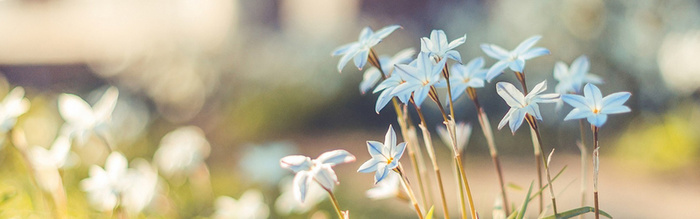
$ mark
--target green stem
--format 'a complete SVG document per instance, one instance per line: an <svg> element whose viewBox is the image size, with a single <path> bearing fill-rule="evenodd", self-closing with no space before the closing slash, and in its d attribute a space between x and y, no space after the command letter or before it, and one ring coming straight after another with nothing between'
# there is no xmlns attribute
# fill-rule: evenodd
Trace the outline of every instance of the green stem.
<svg viewBox="0 0 700 219"><path fill-rule="evenodd" d="M541 153L541 145L539 140L540 139L536 140L538 131L534 129L531 124L530 130L531 132L531 137L533 144L534 154L536 165L538 184L539 188L543 188L542 179L542 167L540 161L544 159ZM524 72L514 72L515 75L522 87L524 95L526 95L529 93L526 82ZM542 213L544 204L543 196L539 196L538 201L539 199L539 212ZM536 127L536 122L535 125Z"/></svg>
<svg viewBox="0 0 700 219"><path fill-rule="evenodd" d="M402 185L404 189L408 195L411 202L419 218L419 219L423 219L423 215L418 204L413 191L409 185L407 177L403 174L402 168L400 162L399 165L396 170L399 174L402 180Z"/></svg>
<svg viewBox="0 0 700 219"><path fill-rule="evenodd" d="M557 217L558 213L557 208L555 194L554 195L552 180L550 172L547 161L544 157L540 156L545 169L546 176L548 181L548 185L551 197L553 210L555 217ZM534 116L527 114L526 118L530 126L535 132L540 151L542 151L542 142L540 133L537 124L536 120ZM541 194L540 197L542 197Z"/></svg>

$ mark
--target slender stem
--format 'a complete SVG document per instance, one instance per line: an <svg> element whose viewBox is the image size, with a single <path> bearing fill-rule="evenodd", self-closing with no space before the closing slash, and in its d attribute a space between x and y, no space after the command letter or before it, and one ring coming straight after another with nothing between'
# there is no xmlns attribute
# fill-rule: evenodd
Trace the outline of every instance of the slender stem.
<svg viewBox="0 0 700 219"><path fill-rule="evenodd" d="M417 106L411 98L411 102L414 106L419 116L421 123L419 126L422 131L425 144L430 158L432 162L433 167L437 181L443 208L443 212L446 219L449 219L449 213L446 200L444 191L443 184L434 149L432 145L432 141L428 129L427 130L425 119L419 106Z"/></svg>
<svg viewBox="0 0 700 219"><path fill-rule="evenodd" d="M343 219L344 217L337 200L332 191L329 190L324 188L328 193L330 197L334 208L336 212L339 219Z"/></svg>
<svg viewBox="0 0 700 219"><path fill-rule="evenodd" d="M523 72L514 72L516 77L519 81L520 82L524 92L524 95L526 95L528 94L528 90L525 79L525 76Z"/></svg>
<svg viewBox="0 0 700 219"><path fill-rule="evenodd" d="M460 192L459 194L460 196L460 200L465 200L465 195L463 191L464 189L463 183L461 181L461 174L459 170L459 166L457 162L454 162L454 173L456 177L456 183ZM462 204L461 205L460 212L463 219L466 219L467 217L467 212L466 205Z"/></svg>
<svg viewBox="0 0 700 219"><path fill-rule="evenodd" d="M421 211L416 199L413 191L409 185L408 179L407 178L403 173L402 168L400 162L399 165L396 170L399 174L402 180L402 185L404 189L409 196L411 202L417 214L420 219L423 219L423 214Z"/></svg>
<svg viewBox="0 0 700 219"><path fill-rule="evenodd" d="M419 148L414 146L417 145L417 141L415 142L407 136L411 125L410 121L410 117L403 113L399 104L396 97L392 98L392 103L396 113L397 117L397 121L400 127L402 135L407 143L409 156L414 170L417 177L420 190L421 196L423 202L423 206L425 209L427 204L425 188L421 175L423 163L421 159L416 159L416 150L422 159L422 155ZM368 58L369 63L375 66L381 73L383 78L387 80L388 75L384 72L380 62L376 53L373 49L370 49L370 54Z"/></svg>
<svg viewBox="0 0 700 219"><path fill-rule="evenodd" d="M454 158L457 164L460 174L461 179L465 185L465 188L469 204L469 208L471 213L472 218L474 219L478 218L476 212L474 205L474 203L471 192L468 180L461 161L461 155L457 154Z"/></svg>
<svg viewBox="0 0 700 219"><path fill-rule="evenodd" d="M506 215L510 215L510 210L509 201L508 201L505 187L503 174L499 158L498 152L496 148L493 134L491 126L487 115L479 103L478 98L476 94L476 89L470 87L466 90L470 98L474 103L477 110L479 123L481 127L483 133L487 141L491 157L496 169L503 202Z"/></svg>
<svg viewBox="0 0 700 219"><path fill-rule="evenodd" d="M593 126L592 124L592 128L594 139L593 161L594 170L594 174L593 178L594 184L594 197L595 215L595 219L599 219L599 209L598 192L598 188L599 154L599 140L598 135L599 127Z"/></svg>
<svg viewBox="0 0 700 219"><path fill-rule="evenodd" d="M539 188L543 188L542 181L542 169L540 161L544 159L541 153L541 145L539 140L534 140L537 138L536 133L538 133L538 130L536 130L536 122L534 122L534 129L532 124L530 128L531 133L531 137L533 144L534 154L536 165L538 184ZM529 93L526 82L524 72L514 72L516 77L521 84L523 91L524 95L527 95ZM539 212L542 213L544 204L543 197L540 195L538 199L539 201Z"/></svg>
<svg viewBox="0 0 700 219"><path fill-rule="evenodd" d="M580 118L579 122L580 134L580 144L578 144L579 150L580 148L581 160L581 206L584 207L586 206L586 196L587 190L586 192L587 176L587 148L585 144L585 131L584 120ZM582 219L585 217L583 214L578 218Z"/></svg>
<svg viewBox="0 0 700 219"><path fill-rule="evenodd" d="M450 79L449 80L450 74L449 69L447 63L445 63L445 65L442 71L443 75L444 76L446 80L448 96L449 100L450 114L452 119L455 119L455 115L454 111L452 94L451 90Z"/></svg>
<svg viewBox="0 0 700 219"><path fill-rule="evenodd" d="M548 182L548 186L550 193L555 218L556 218L558 214L555 196L553 188L552 180L549 168L548 169L548 164L545 158L541 157L543 165L544 165L546 175ZM542 142L541 138L535 117L528 114L526 118L531 127L535 132L536 136L540 149L541 152L542 150ZM542 197L542 195L539 196Z"/></svg>

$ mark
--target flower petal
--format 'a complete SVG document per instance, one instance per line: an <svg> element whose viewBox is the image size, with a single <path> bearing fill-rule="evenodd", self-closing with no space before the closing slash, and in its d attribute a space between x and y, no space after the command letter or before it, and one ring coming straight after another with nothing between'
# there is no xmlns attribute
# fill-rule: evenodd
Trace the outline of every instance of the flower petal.
<svg viewBox="0 0 700 219"><path fill-rule="evenodd" d="M381 41L381 40L386 37L392 33L396 30L400 28L403 28L399 25L392 25L388 26L378 30L372 37Z"/></svg>
<svg viewBox="0 0 700 219"><path fill-rule="evenodd" d="M511 131L514 135L514 133L522 124L526 114L526 111L521 109L517 110L515 110L511 116L510 119L509 123Z"/></svg>
<svg viewBox="0 0 700 219"><path fill-rule="evenodd" d="M541 56L551 54L549 50L545 48L541 47L537 47L530 50L523 54L519 55L519 58L526 60L527 60Z"/></svg>
<svg viewBox="0 0 700 219"><path fill-rule="evenodd" d="M384 146L382 143L375 141L367 141L367 146L369 154L373 157L382 157L386 158L386 155L383 154L383 150Z"/></svg>
<svg viewBox="0 0 700 219"><path fill-rule="evenodd" d="M92 109L89 104L79 97L75 95L71 94L61 94L58 99L59 107L59 113L67 123L72 124L83 124L88 123L94 118Z"/></svg>
<svg viewBox="0 0 700 219"><path fill-rule="evenodd" d="M375 110L377 114L379 114L379 110L380 112L388 103L394 96L390 94L393 90L394 89L390 89L382 92L379 96L375 105Z"/></svg>
<svg viewBox="0 0 700 219"><path fill-rule="evenodd" d="M588 117L596 115L594 114L587 108L574 108L564 119L565 121L577 119L587 118Z"/></svg>
<svg viewBox="0 0 700 219"><path fill-rule="evenodd" d="M462 62L461 56L459 52L455 50L450 50L445 53L445 59L449 59L448 58L456 61L460 63Z"/></svg>
<svg viewBox="0 0 700 219"><path fill-rule="evenodd" d="M537 35L536 35L529 38L528 38L519 44L513 51L514 53L518 54L522 54L536 44L541 38L541 36Z"/></svg>
<svg viewBox="0 0 700 219"><path fill-rule="evenodd" d="M368 91L375 85L378 83L382 76L381 75L380 71L376 68L369 68L363 75L363 79L360 83L359 85L359 89L361 94L365 94Z"/></svg>
<svg viewBox="0 0 700 219"><path fill-rule="evenodd" d="M527 96L535 96L543 92L547 89L547 85L546 80L537 84L530 92Z"/></svg>
<svg viewBox="0 0 700 219"><path fill-rule="evenodd" d="M342 70L347 63L354 57L355 57L357 53L358 53L357 48L353 48L350 50L342 56L338 63L337 68L338 72L342 72ZM356 47L357 45L358 44L353 45Z"/></svg>
<svg viewBox="0 0 700 219"><path fill-rule="evenodd" d="M568 68L565 63L561 61L557 61L555 64L555 66L553 72L553 77L558 81L561 83L563 81L569 79L570 75L569 76Z"/></svg>
<svg viewBox="0 0 700 219"><path fill-rule="evenodd" d="M488 71L486 77L487 81L490 82L495 78L501 74L508 66L508 62L502 60L495 63Z"/></svg>
<svg viewBox="0 0 700 219"><path fill-rule="evenodd" d="M594 114L594 115L587 117L587 119L589 122L591 124L597 127L602 127L606 121L607 119L607 115L603 114Z"/></svg>
<svg viewBox="0 0 700 219"><path fill-rule="evenodd" d="M310 179L309 175L307 171L303 171L296 174L293 180L293 193L295 198L301 203L303 203L306 197L306 194L308 190L309 186Z"/></svg>
<svg viewBox="0 0 700 219"><path fill-rule="evenodd" d="M313 165L310 158L302 155L289 155L291 156L287 156L280 159L280 166L283 168L292 170L294 172L298 172L302 171L309 170L312 166Z"/></svg>
<svg viewBox="0 0 700 219"><path fill-rule="evenodd" d="M392 155L393 151L392 151L395 146L396 146L397 142L397 138L394 130L392 125L390 125L386 134L385 135L384 147L390 149L389 153L385 154L388 155Z"/></svg>
<svg viewBox="0 0 700 219"><path fill-rule="evenodd" d="M498 128L499 130L503 128L510 120L510 118L517 109L515 108L510 108L509 110L499 123Z"/></svg>
<svg viewBox="0 0 700 219"><path fill-rule="evenodd" d="M629 107L622 105L619 106L605 107L599 112L602 114L617 114L630 112L631 110Z"/></svg>
<svg viewBox="0 0 700 219"><path fill-rule="evenodd" d="M462 37L458 38L454 40L448 44L447 50L451 50L455 48L460 45L464 44L466 41L466 34Z"/></svg>
<svg viewBox="0 0 700 219"><path fill-rule="evenodd" d="M516 72L523 72L525 65L525 60L522 58L518 58L508 63L510 69Z"/></svg>
<svg viewBox="0 0 700 219"><path fill-rule="evenodd" d="M353 43L349 43L341 46L335 49L331 54L331 56L335 56L347 53L348 52L358 43L354 42Z"/></svg>
<svg viewBox="0 0 700 219"><path fill-rule="evenodd" d="M542 120L542 117L539 110L539 106L536 104L529 104L528 107L524 108L528 114L532 115L533 116L538 120Z"/></svg>
<svg viewBox="0 0 700 219"><path fill-rule="evenodd" d="M602 99L602 105L601 110L603 110L608 107L620 106L622 105L630 98L631 94L630 92L618 92L609 95L603 98Z"/></svg>
<svg viewBox="0 0 700 219"><path fill-rule="evenodd" d="M319 157L315 160L323 164L328 164L332 166L339 164L353 162L356 160L355 156L351 154L347 151L340 149L336 150L334 150L326 152L320 155L319 156Z"/></svg>
<svg viewBox="0 0 700 219"><path fill-rule="evenodd" d="M375 181L374 183L376 184L386 177L388 174L389 170L386 166L386 163L378 163L377 166L377 170L375 174Z"/></svg>
<svg viewBox="0 0 700 219"><path fill-rule="evenodd" d="M580 75L582 76L588 73L590 65L588 57L585 55L581 55L581 56L574 60L571 65L571 74L574 75Z"/></svg>
<svg viewBox="0 0 700 219"><path fill-rule="evenodd" d="M561 99L568 104L575 108L589 109L591 108L588 104L586 99L582 96L573 94L563 94L562 96L561 94Z"/></svg>
<svg viewBox="0 0 700 219"><path fill-rule="evenodd" d="M103 121L107 121L111 116L117 103L119 92L116 87L109 87L106 91L101 98L93 107L93 112L95 113L96 119Z"/></svg>
<svg viewBox="0 0 700 219"><path fill-rule="evenodd" d="M363 70L362 69L367 62L368 57L369 53L369 50L361 50L355 55L354 60L354 62L356 66L359 70Z"/></svg>
<svg viewBox="0 0 700 219"><path fill-rule="evenodd" d="M481 44L480 46L483 52L487 55L495 59L499 60L503 60L508 58L510 53L506 50L496 45L492 44Z"/></svg>
<svg viewBox="0 0 700 219"><path fill-rule="evenodd" d="M386 162L377 159L373 159L373 158L364 163L358 168L357 172L367 173L377 171L377 164L379 163Z"/></svg>
<svg viewBox="0 0 700 219"><path fill-rule="evenodd" d="M584 87L584 91L585 99L586 99L589 106L594 108L601 109L603 105L602 98L602 94L598 87L594 85L589 83Z"/></svg>
<svg viewBox="0 0 700 219"><path fill-rule="evenodd" d="M470 74L472 75L480 70L484 65L484 58L482 57L478 57L469 61L464 67L465 68L464 70Z"/></svg>
<svg viewBox="0 0 700 219"><path fill-rule="evenodd" d="M364 42L368 41L372 37L373 33L372 29L369 27L364 27L360 33L358 37L358 42Z"/></svg>
<svg viewBox="0 0 700 219"><path fill-rule="evenodd" d="M392 156L393 156L393 160L392 163L394 163L397 165L404 152L406 148L406 144L407 143L403 142L395 146Z"/></svg>
<svg viewBox="0 0 700 219"><path fill-rule="evenodd" d="M522 107L526 105L525 98L521 92L513 85L511 83L505 82L498 82L496 86L497 93L502 97L509 106L514 107Z"/></svg>
<svg viewBox="0 0 700 219"><path fill-rule="evenodd" d="M328 190L333 190L334 185L338 183L338 180L336 175L330 165L322 165L313 169L312 173L315 180L323 187Z"/></svg>

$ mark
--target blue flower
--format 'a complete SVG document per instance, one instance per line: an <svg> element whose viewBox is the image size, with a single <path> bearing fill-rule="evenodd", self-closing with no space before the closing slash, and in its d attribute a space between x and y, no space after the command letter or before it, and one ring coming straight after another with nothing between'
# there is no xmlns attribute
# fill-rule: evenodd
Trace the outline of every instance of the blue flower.
<svg viewBox="0 0 700 219"><path fill-rule="evenodd" d="M430 38L424 37L421 38L421 52L427 53L440 59L449 58L461 63L461 58L460 53L452 49L462 44L466 41L466 33L464 36L452 41L448 43L445 32L441 30L431 30Z"/></svg>
<svg viewBox="0 0 700 219"><path fill-rule="evenodd" d="M406 147L406 142L397 145L396 135L391 124L385 136L384 144L374 141L367 141L368 150L372 158L361 165L357 172L367 173L376 171L375 176L375 184L379 182L387 176L390 170L397 168L399 164L399 160L403 154Z"/></svg>
<svg viewBox="0 0 700 219"><path fill-rule="evenodd" d="M467 88L479 88L484 87L485 83L484 83L486 75L488 70L483 68L484 64L484 60L481 56L472 60L465 65L457 64L453 65L450 72L451 75L449 81L450 79L452 98L454 102L463 94L464 94ZM443 79L440 83L436 84L436 87L446 87L446 83ZM450 101L445 101L448 103Z"/></svg>
<svg viewBox="0 0 700 219"><path fill-rule="evenodd" d="M413 93L413 99L417 107L419 107L428 95L431 86L439 82L441 77L441 72L447 59L443 59L435 65L427 53L420 52L414 65L398 64L395 71L405 82L394 89L391 94L393 96L398 96Z"/></svg>
<svg viewBox="0 0 700 219"><path fill-rule="evenodd" d="M568 94L562 95L562 100L575 108L566 116L564 120L569 120L587 118L589 123L597 127L601 127L606 122L608 114L616 114L630 112L630 108L623 105L632 94L628 92L619 92L611 94L605 97L603 97L598 87L592 84L587 84L584 88L584 96L572 94Z"/></svg>
<svg viewBox="0 0 700 219"><path fill-rule="evenodd" d="M378 98L375 106L375 110L377 113L386 106L391 99L395 96L397 96L400 101L406 104L409 102L412 93L408 92L398 95L392 95L395 88L402 84L407 82L401 78L398 74L393 74L388 78L386 79L376 87L373 93L381 92Z"/></svg>
<svg viewBox="0 0 700 219"><path fill-rule="evenodd" d="M397 29L402 27L398 25L393 25L382 28L375 33L370 27L365 27L361 32L359 36L358 41L341 46L336 49L332 52L332 56L343 55L340 60L337 66L338 71L341 72L343 68L350 60L354 58L354 62L357 68L361 70L367 62L369 54L371 48L379 43L390 34Z"/></svg>
<svg viewBox="0 0 700 219"><path fill-rule="evenodd" d="M310 185L314 180L326 190L332 191L335 184L339 183L336 175L332 168L334 166L338 164L347 163L355 161L355 156L344 150L334 150L323 153L317 158L312 160L308 157L301 155L292 155L284 157L280 160L280 166L283 168L289 169L296 173L296 174L293 180L294 194L298 201L303 203Z"/></svg>
<svg viewBox="0 0 700 219"><path fill-rule="evenodd" d="M538 120L542 120L542 117L540 113L538 103L554 102L559 98L559 94L539 94L546 90L546 81L543 81L535 86L532 91L525 96L512 84L505 82L500 82L496 84L497 92L511 108L500 122L498 126L499 131L507 123L508 123L513 134L521 125L524 119L527 114L534 116Z"/></svg>
<svg viewBox="0 0 700 219"><path fill-rule="evenodd" d="M412 47L401 51L396 54L392 57L384 56L379 57L380 66L382 67L382 72L384 72L386 77L390 76L396 64L403 64L411 62L415 51ZM361 94L364 94L378 83L382 78L380 71L375 67L373 67L366 70L363 76L363 79L360 83L359 87Z"/></svg>
<svg viewBox="0 0 700 219"><path fill-rule="evenodd" d="M561 94L574 93L580 93L582 86L586 83L591 83L598 84L603 83L603 79L596 75L590 74L588 73L590 67L588 56L582 55L573 61L569 68L565 63L560 61L556 63L553 72L554 78L560 82L556 85L555 90L556 92Z"/></svg>
<svg viewBox="0 0 700 219"><path fill-rule="evenodd" d="M487 74L486 78L489 82L503 72L507 67L516 72L523 72L525 65L525 61L537 57L550 54L548 49L542 47L530 48L540 40L541 36L533 36L520 43L514 50L508 51L494 44L482 44L481 47L486 54L491 57L499 60L490 69Z"/></svg>

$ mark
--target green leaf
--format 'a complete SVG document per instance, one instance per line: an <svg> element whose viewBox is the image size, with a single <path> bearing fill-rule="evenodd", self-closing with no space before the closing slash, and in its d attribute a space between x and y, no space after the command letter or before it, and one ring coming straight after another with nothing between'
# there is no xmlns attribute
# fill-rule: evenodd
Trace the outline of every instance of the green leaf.
<svg viewBox="0 0 700 219"><path fill-rule="evenodd" d="M522 191L523 189L522 187L518 185L511 182L512 183L508 183L507 186L508 187L517 191Z"/></svg>
<svg viewBox="0 0 700 219"><path fill-rule="evenodd" d="M435 205L431 206L430 210L428 211L426 216L425 219L432 219L433 217L434 210L434 206Z"/></svg>
<svg viewBox="0 0 700 219"><path fill-rule="evenodd" d="M540 218L543 219L566 219L581 215L587 213L596 211L593 207L587 206L586 207L582 207L559 213L558 214L556 218L554 217L556 216L552 215L546 217ZM601 210L599 210L600 214L608 218L612 219L612 216L605 212Z"/></svg>
<svg viewBox="0 0 700 219"><path fill-rule="evenodd" d="M549 185L550 184L545 184L544 186L532 195L533 196L529 198L531 199L533 199L535 198L543 192ZM566 170L567 166L564 166L552 179L552 183L554 183L559 176Z"/></svg>
<svg viewBox="0 0 700 219"><path fill-rule="evenodd" d="M524 216L526 211L527 207L528 204L531 199L529 198L532 191L534 181L531 181L527 194L525 200L522 205L520 210L517 215L517 219L523 219Z"/></svg>

